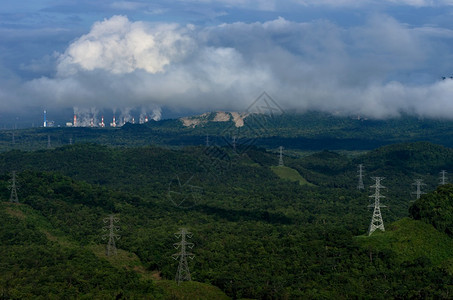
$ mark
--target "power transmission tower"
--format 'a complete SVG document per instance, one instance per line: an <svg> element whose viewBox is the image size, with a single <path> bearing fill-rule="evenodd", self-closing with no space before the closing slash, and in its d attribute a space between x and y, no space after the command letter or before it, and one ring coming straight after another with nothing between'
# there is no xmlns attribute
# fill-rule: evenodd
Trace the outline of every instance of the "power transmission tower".
<svg viewBox="0 0 453 300"><path fill-rule="evenodd" d="M440 185L444 185L447 184L448 177L447 179L446 175L447 174L446 170L442 170L440 173Z"/></svg>
<svg viewBox="0 0 453 300"><path fill-rule="evenodd" d="M72 136L69 140L69 144L72 145L73 143L73 141Z"/></svg>
<svg viewBox="0 0 453 300"><path fill-rule="evenodd" d="M379 230L385 231L385 229L382 217L380 208L386 206L381 205L380 202L380 198L386 198L380 194L380 189L385 187L381 185L381 181L385 178L383 177L372 177L373 180L375 180L375 185L371 186L371 188L375 188L375 193L372 195L368 197L373 198L374 198L374 204L369 205L369 207L374 207L373 215L372 216L368 234L369 236L377 229L381 229Z"/></svg>
<svg viewBox="0 0 453 300"><path fill-rule="evenodd" d="M232 143L233 147L233 151L236 152L236 136L233 136L233 140Z"/></svg>
<svg viewBox="0 0 453 300"><path fill-rule="evenodd" d="M10 181L9 189L11 190L10 199L9 201L13 203L19 203L17 192L18 187L16 177L16 171L12 171L12 177Z"/></svg>
<svg viewBox="0 0 453 300"><path fill-rule="evenodd" d="M103 231L107 231L109 232L102 237L104 240L108 238L108 242L106 246L106 255L108 256L117 254L117 250L115 242L116 239L117 241L120 237L120 235L116 234L120 229L120 227L115 225L115 224L119 222L119 218L116 218L113 214L108 217L103 219L104 224L108 224L109 225L103 227Z"/></svg>
<svg viewBox="0 0 453 300"><path fill-rule="evenodd" d="M358 184L358 189L361 190L359 189L364 189L363 178L363 164L359 164L358 167L358 174L357 176L359 177Z"/></svg>
<svg viewBox="0 0 453 300"><path fill-rule="evenodd" d="M191 281L191 277L187 260L187 256L191 259L194 259L194 254L186 251L186 248L192 249L194 246L194 244L186 241L186 238L191 238L193 235L184 228L182 228L179 232L175 233L176 238L181 238L181 242L175 243L174 244L175 249L180 249L180 252L172 255L175 260L179 259L179 263L177 271L175 280L177 281L178 285L183 281Z"/></svg>
<svg viewBox="0 0 453 300"><path fill-rule="evenodd" d="M283 159L283 148L281 145L279 148L279 162L278 166L284 166Z"/></svg>
<svg viewBox="0 0 453 300"><path fill-rule="evenodd" d="M50 149L51 147L51 140L50 135L46 136L48 137L47 142L47 149Z"/></svg>
<svg viewBox="0 0 453 300"><path fill-rule="evenodd" d="M414 183L411 185L416 185L416 191L411 193L416 195L416 199L420 199L421 195L426 193L422 191L421 190L421 186L425 186L427 184L424 184L422 179L416 179Z"/></svg>
<svg viewBox="0 0 453 300"><path fill-rule="evenodd" d="M209 140L209 136L207 133L206 138L206 147L209 147L209 143L210 145Z"/></svg>

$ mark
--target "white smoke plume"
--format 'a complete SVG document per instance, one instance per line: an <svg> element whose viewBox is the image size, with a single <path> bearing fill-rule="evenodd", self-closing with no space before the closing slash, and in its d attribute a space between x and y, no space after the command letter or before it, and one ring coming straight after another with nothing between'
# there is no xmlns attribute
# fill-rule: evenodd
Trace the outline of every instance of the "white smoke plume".
<svg viewBox="0 0 453 300"><path fill-rule="evenodd" d="M155 121L159 121L161 119L162 115L162 111L160 107L155 107L152 111L151 119L153 119Z"/></svg>
<svg viewBox="0 0 453 300"><path fill-rule="evenodd" d="M120 121L119 124L121 126L129 122L130 123L132 123L133 116L131 115L131 111L132 109L127 107L127 108L122 109L121 112L119 120Z"/></svg>
<svg viewBox="0 0 453 300"><path fill-rule="evenodd" d="M73 108L74 112L74 116L75 115L77 119L77 123L72 125L79 127L97 127L99 122L98 115L98 110L94 107L88 108L90 109L84 108L75 107Z"/></svg>
<svg viewBox="0 0 453 300"><path fill-rule="evenodd" d="M145 121L147 117L146 110L143 108L141 108L141 110L139 118L139 124L141 124L145 123Z"/></svg>

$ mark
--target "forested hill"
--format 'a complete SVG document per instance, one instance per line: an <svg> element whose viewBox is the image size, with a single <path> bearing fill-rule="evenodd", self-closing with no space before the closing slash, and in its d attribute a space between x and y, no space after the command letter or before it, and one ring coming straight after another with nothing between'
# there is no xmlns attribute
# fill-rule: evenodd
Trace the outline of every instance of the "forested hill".
<svg viewBox="0 0 453 300"><path fill-rule="evenodd" d="M218 148L215 153L205 147L190 147L179 150L174 150L157 147L113 148L91 144L81 144L49 150L32 152L11 151L0 155L0 171L6 173L12 170L30 170L58 172L78 180L109 187L120 191L133 193L154 201L167 203L167 193L178 178L182 181L191 179L191 184L200 187L207 196L197 199L198 207L208 209L212 206L237 209L238 200L242 209L274 209L283 210L281 202L292 205L300 215L301 204L300 199L304 199L303 206L309 205L320 212L331 209L331 202L340 197L348 200L334 204L351 213L349 201L354 201L368 191L373 182L370 177L376 176L385 177L383 184L388 188L383 192L387 197L384 201L390 208L387 213L391 220L406 216L409 203L413 199L414 179L424 179L423 190L427 192L435 189L439 181L439 171L453 169L453 149L424 142L414 143L389 145L358 156L351 157L329 151L323 151L302 157L284 156L285 165L296 171L310 186L296 185L290 181L280 179L271 167L278 165L278 155L253 146L240 156L229 147ZM364 164L364 183L367 188L365 192L357 191L357 164ZM327 202L312 200L313 197L326 199ZM357 204L356 208L361 208L362 204ZM232 201L225 201L225 197Z"/></svg>
<svg viewBox="0 0 453 300"><path fill-rule="evenodd" d="M429 265L434 265L441 266L447 274L445 278L432 278L427 274L429 284L436 280L440 280L451 287L453 270L453 187L452 183L438 187L434 192L424 195L410 206L410 218L405 218L387 226L385 233L379 232L369 237L360 236L357 240L361 246L381 252L390 251L396 254L396 259L401 262L412 265L417 266L420 270ZM427 297L431 296L429 292L421 293L422 287L418 292L412 292L413 297ZM408 278L408 281L412 282L413 278ZM448 294L442 296L447 298Z"/></svg>
<svg viewBox="0 0 453 300"><path fill-rule="evenodd" d="M237 139L236 144L246 146L252 145L274 149L282 145L288 149L309 151L330 150L370 150L384 145L396 143L422 141L428 141L446 146L453 147L453 121L443 120L421 119L409 116L383 120L371 120L360 118L344 117L316 112L309 112L302 114L259 115L255 114L249 115L244 118L243 126L237 127L242 124L217 118L217 113L209 113L193 117L197 122L189 126L179 119L156 121L151 121L145 124L127 124L120 128L90 128L74 127L34 128L18 130L0 130L0 147L2 151L14 149L29 150L46 149L50 143L50 147L57 147L74 143L94 142L99 144L119 146L134 146L155 145L175 147L205 145L207 135L211 145L231 145L233 136Z"/></svg>
<svg viewBox="0 0 453 300"><path fill-rule="evenodd" d="M423 221L434 226L439 231L447 234L451 237L453 237L453 185L450 184L439 187L436 191L428 195L422 197L411 206L410 211L411 215L414 219Z"/></svg>
<svg viewBox="0 0 453 300"><path fill-rule="evenodd" d="M3 224L0 228L0 298L5 299L229 299L226 295L217 288L209 284L194 282L187 282L179 286L172 280L171 275L176 267L170 256L175 252L171 243L175 241L170 233L178 231L178 224L161 225L155 213L146 217L136 196L112 191L73 180L55 173L47 173L26 171L20 173L21 188L19 194L20 204L5 202L8 198L5 188L7 184L5 176L0 179L1 194L0 215ZM119 248L116 256L105 256L105 224L104 219L113 213L121 220L119 233L121 238L117 243ZM162 278L158 263L168 267L168 280ZM155 218L158 229L149 225L148 218ZM140 233L141 228L147 230L147 234ZM140 259L137 254L147 253ZM141 251L136 247L141 244ZM148 213L153 211L144 209ZM153 234L149 230L156 230Z"/></svg>
<svg viewBox="0 0 453 300"><path fill-rule="evenodd" d="M183 294L206 299L222 297L217 287L231 298L285 299L304 298L369 298L371 294L384 298L450 298L453 284L451 265L438 262L453 259L450 246L452 186L437 187L439 170L451 170L453 162L453 149L425 142L390 145L353 157L330 151L322 151L306 156L284 156L284 167L278 167L278 156L261 148L250 147L238 154L230 147L188 147L177 150L155 147L114 148L92 144L80 144L33 152L11 151L0 154L0 196L5 203L9 198L8 183L12 169L18 171L19 205L3 203L0 210L5 226L1 227L2 275L0 289L5 297L19 298L52 295L59 297L151 297L167 299L182 298ZM185 289L172 286L178 263L170 257L176 252L172 244L178 241L173 234L185 226L192 234L194 260L189 262L194 282ZM385 187L382 214L388 230L384 233L377 232L369 238L365 236L372 212L368 210L371 176L382 176ZM118 259L107 259L103 251L103 218L113 213L120 219L121 237L116 243L120 251ZM424 179L423 191L428 193L412 205L415 177ZM426 247L403 259L405 250L419 247L421 233L432 237ZM357 166L361 162L365 167L365 190L357 190Z"/></svg>

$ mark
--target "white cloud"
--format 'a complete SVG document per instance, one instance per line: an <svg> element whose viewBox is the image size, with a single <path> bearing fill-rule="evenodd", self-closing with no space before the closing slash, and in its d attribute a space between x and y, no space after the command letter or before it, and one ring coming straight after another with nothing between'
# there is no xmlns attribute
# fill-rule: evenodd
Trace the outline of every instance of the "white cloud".
<svg viewBox="0 0 453 300"><path fill-rule="evenodd" d="M150 73L162 72L165 66L174 60L178 60L185 56L193 45L193 41L188 35L188 28L182 28L175 24L159 24L151 27L141 22L132 23L125 16L115 16L102 22L95 23L90 32L73 42L61 57L58 69L59 75L74 74L79 69L91 71L97 69L105 70L117 74L130 73L138 69L143 69Z"/></svg>
<svg viewBox="0 0 453 300"><path fill-rule="evenodd" d="M438 36L438 30L410 27L384 15L376 15L363 25L346 29L326 21L299 23L280 18L264 23L235 23L203 28L170 24L154 24L129 21L126 17L116 16L95 24L89 33L75 40L59 58L56 78L45 77L28 82L24 88L38 101L61 107L73 106L106 109L162 106L181 111L244 110L264 90L271 94L283 108L292 111L311 109L348 114L358 114L380 118L398 115L402 112L433 117L453 118L453 102L449 100L453 90L453 80L438 81L440 74L453 68L450 52L442 53L449 43ZM412 74L431 79L421 82L412 82ZM436 38L436 48L429 42Z"/></svg>
<svg viewBox="0 0 453 300"><path fill-rule="evenodd" d="M437 1L429 0L385 0L393 4L400 5L406 5L418 7L422 7L440 5L446 5L450 4L448 2L450 1L435 0Z"/></svg>
<svg viewBox="0 0 453 300"><path fill-rule="evenodd" d="M320 6L343 7L363 7L371 5L369 4L380 5L395 5L402 6L425 7L444 6L448 6L453 5L453 0L292 0L296 3L300 5L311 6Z"/></svg>

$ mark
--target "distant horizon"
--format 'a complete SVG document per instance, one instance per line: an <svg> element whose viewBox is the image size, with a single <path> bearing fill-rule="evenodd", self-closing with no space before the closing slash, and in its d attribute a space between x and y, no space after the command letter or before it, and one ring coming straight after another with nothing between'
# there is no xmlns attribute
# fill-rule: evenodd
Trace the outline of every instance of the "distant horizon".
<svg viewBox="0 0 453 300"><path fill-rule="evenodd" d="M375 121L382 121L395 120L403 118L413 118L421 120L452 122L453 124L453 118L433 117L426 117L402 113L398 116L383 118L377 118L356 114L345 115L332 112L328 112L316 110L307 110L303 112L285 112L286 115L298 115L302 116L305 114L316 113L342 118ZM29 118L25 120L18 118L16 123L13 122L7 123L0 121L0 130L28 129L35 128L44 128L43 124L44 120L42 111L40 121L36 118L30 123ZM97 113L95 121L95 126L91 126L87 123L91 119L85 118L85 125L81 125L80 115L77 115L79 119L79 123L77 127L86 127L101 128L98 123L101 121L103 115L106 128L113 128L110 124L115 116L117 123L117 128L119 128L121 114L114 114L113 111L105 110ZM183 113L165 112L159 120L153 120L156 121L175 120L188 117L189 118L193 117L195 118L207 113L220 113L218 112L232 113L236 112L242 114L247 112L220 110L214 111L207 111L196 113ZM70 113L64 117L55 118L47 111L48 128L56 128L73 127L66 124L73 121L74 114ZM130 117L134 117L135 121L135 124L140 124L139 120L140 112L131 110L130 113ZM131 119L130 119L123 124L130 123L132 124ZM151 121L152 117L147 119ZM87 113L83 113L86 117Z"/></svg>

